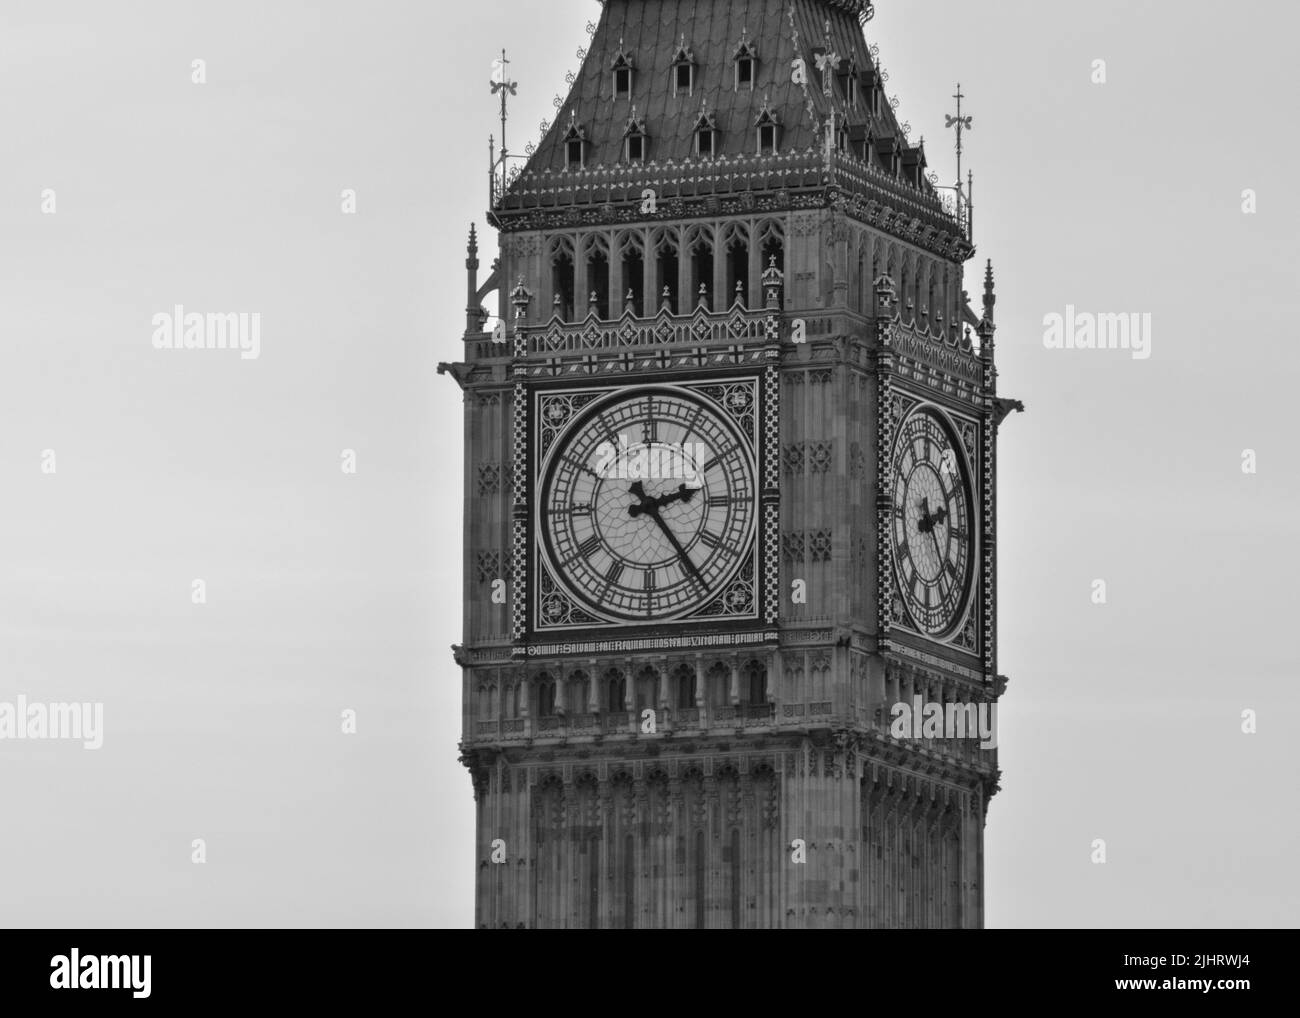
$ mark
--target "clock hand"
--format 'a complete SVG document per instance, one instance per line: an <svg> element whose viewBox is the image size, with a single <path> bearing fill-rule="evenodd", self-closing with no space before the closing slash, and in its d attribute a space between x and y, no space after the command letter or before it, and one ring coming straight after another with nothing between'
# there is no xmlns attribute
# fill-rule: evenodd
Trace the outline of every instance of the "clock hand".
<svg viewBox="0 0 1300 1018"><path fill-rule="evenodd" d="M643 513L649 514L657 511L665 505L678 501L689 502L700 489L688 489L685 484L681 484L676 492L654 497L646 496L642 482L637 481L628 491L640 500L638 504L629 506L629 515L635 518Z"/></svg>
<svg viewBox="0 0 1300 1018"><path fill-rule="evenodd" d="M929 533L933 528L933 522L930 517L928 506L928 497L922 497L920 504L922 514L917 524L919 533Z"/></svg>
<svg viewBox="0 0 1300 1018"><path fill-rule="evenodd" d="M647 496L641 481L636 481L629 489L629 493L635 496L638 500L638 504L630 505L628 511L630 516L634 518L644 513L653 513L655 509L654 500Z"/></svg>
<svg viewBox="0 0 1300 1018"><path fill-rule="evenodd" d="M940 574L942 574L944 561L944 557L940 549L934 527L931 526L929 533L934 544L937 558L936 564Z"/></svg>
<svg viewBox="0 0 1300 1018"><path fill-rule="evenodd" d="M684 483L681 484L676 492L660 496L654 500L657 509L676 501L680 501L684 503L690 502L693 497L700 489L688 489Z"/></svg>
<svg viewBox="0 0 1300 1018"><path fill-rule="evenodd" d="M702 588L706 586L703 578L676 537L666 523L659 515L656 509L651 515L669 541L673 548L681 559L688 573L699 583Z"/></svg>

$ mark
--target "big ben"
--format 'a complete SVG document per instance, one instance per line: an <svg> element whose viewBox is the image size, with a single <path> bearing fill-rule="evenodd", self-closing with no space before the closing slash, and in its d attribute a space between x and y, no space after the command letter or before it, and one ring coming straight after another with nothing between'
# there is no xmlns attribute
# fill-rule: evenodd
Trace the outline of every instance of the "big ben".
<svg viewBox="0 0 1300 1018"><path fill-rule="evenodd" d="M981 928L984 921L983 836L999 778L996 743L950 732L943 721L988 714L1005 688L996 657L996 432L1014 403L996 394L993 267L983 266L979 312L968 300L964 267L975 257L970 187L940 188L896 115L865 32L874 8L861 0L606 0L568 95L523 165L494 164L488 218L500 245L493 273L480 281L477 236L470 234L464 352L442 367L463 389L465 424L463 642L453 649L463 680L462 754L476 798L476 917L479 928ZM900 735L898 716L916 709L939 722Z"/></svg>

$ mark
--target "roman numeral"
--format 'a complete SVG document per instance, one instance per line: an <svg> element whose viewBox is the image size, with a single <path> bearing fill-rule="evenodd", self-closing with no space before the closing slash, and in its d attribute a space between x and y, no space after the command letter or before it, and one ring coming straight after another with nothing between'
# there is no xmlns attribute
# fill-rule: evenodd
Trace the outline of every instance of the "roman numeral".
<svg viewBox="0 0 1300 1018"><path fill-rule="evenodd" d="M612 585L618 582L624 570L624 563L617 559L612 562L604 577L608 583Z"/></svg>
<svg viewBox="0 0 1300 1018"><path fill-rule="evenodd" d="M701 533L700 538L701 542L711 548L717 548L720 543L720 537L706 530Z"/></svg>
<svg viewBox="0 0 1300 1018"><path fill-rule="evenodd" d="M597 535L592 535L578 547L578 555L585 558L589 557L597 551L601 547L602 543L601 538Z"/></svg>
<svg viewBox="0 0 1300 1018"><path fill-rule="evenodd" d="M600 479L599 475L587 464L576 459L571 456L565 456L561 458L565 464L598 480Z"/></svg>

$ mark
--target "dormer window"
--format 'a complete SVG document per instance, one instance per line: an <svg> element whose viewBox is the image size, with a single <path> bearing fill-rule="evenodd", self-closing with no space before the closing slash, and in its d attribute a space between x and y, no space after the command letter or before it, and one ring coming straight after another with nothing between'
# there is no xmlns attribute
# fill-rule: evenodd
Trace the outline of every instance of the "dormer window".
<svg viewBox="0 0 1300 1018"><path fill-rule="evenodd" d="M747 31L742 29L742 37L733 54L735 90L739 91L745 89L753 90L756 75L757 63L757 51L747 37Z"/></svg>
<svg viewBox="0 0 1300 1018"><path fill-rule="evenodd" d="M778 117L775 112L770 109L766 97L763 106L756 121L757 143L757 150L759 155L772 155L776 153L778 148L780 130Z"/></svg>
<svg viewBox="0 0 1300 1018"><path fill-rule="evenodd" d="M673 86L673 92L674 96L684 95L689 96L693 95L695 72L695 64L692 51L685 45L683 34L681 44L678 50L674 55L672 64Z"/></svg>
<svg viewBox="0 0 1300 1018"><path fill-rule="evenodd" d="M718 154L718 133L714 116L705 110L697 120L695 126L695 154L701 158L712 158Z"/></svg>
<svg viewBox="0 0 1300 1018"><path fill-rule="evenodd" d="M848 67L848 72L844 82L844 86L846 102L851 106L856 106L858 101L859 94L858 75L854 65L851 60Z"/></svg>
<svg viewBox="0 0 1300 1018"><path fill-rule="evenodd" d="M633 69L633 60L630 54L620 49L611 63L613 93L614 99L621 99L630 98L632 85Z"/></svg>
<svg viewBox="0 0 1300 1018"><path fill-rule="evenodd" d="M628 164L646 162L646 155L647 141L644 121L637 114L635 106L633 106L624 134L624 159Z"/></svg>
<svg viewBox="0 0 1300 1018"><path fill-rule="evenodd" d="M588 144L584 128L576 123L571 112L571 123L564 135L563 140L566 162L566 170L582 170L585 166L585 157Z"/></svg>

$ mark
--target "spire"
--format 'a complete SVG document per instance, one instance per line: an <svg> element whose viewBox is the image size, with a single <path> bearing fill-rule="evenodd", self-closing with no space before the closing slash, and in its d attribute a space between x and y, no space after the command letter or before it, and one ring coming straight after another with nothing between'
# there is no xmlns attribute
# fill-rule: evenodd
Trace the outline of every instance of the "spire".
<svg viewBox="0 0 1300 1018"><path fill-rule="evenodd" d="M986 262L983 302L984 317L991 325L994 320L994 306L996 302L996 296L994 290L994 277L991 259Z"/></svg>
<svg viewBox="0 0 1300 1018"><path fill-rule="evenodd" d="M477 272L479 265L476 226L471 223L467 245L467 256L466 260L467 280L466 332L477 332L482 323L481 307L479 303Z"/></svg>

